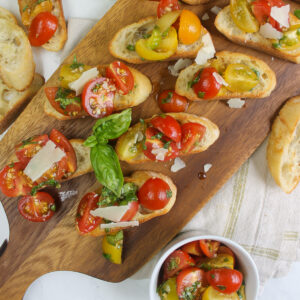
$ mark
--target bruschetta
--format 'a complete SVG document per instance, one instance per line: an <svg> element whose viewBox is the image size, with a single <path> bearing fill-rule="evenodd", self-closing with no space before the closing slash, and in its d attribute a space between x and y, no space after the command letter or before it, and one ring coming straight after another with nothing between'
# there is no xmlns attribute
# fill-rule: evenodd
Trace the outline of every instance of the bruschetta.
<svg viewBox="0 0 300 300"><path fill-rule="evenodd" d="M184 155L201 152L209 148L219 137L219 130L218 126L206 118L191 114L185 113L168 113L161 115L155 116L150 119L142 120L133 126L124 134L118 140L116 146L116 152L120 160L125 161L131 164L137 164L148 160L159 161L166 161L171 160L179 156Z"/></svg>
<svg viewBox="0 0 300 300"><path fill-rule="evenodd" d="M203 65L193 64L181 71L176 82L175 91L180 95L184 96L193 101L229 99L232 98L263 98L269 96L276 86L276 78L275 74L265 62L254 57L240 53L236 53L227 51L223 51L217 53L215 58L210 59Z"/></svg>

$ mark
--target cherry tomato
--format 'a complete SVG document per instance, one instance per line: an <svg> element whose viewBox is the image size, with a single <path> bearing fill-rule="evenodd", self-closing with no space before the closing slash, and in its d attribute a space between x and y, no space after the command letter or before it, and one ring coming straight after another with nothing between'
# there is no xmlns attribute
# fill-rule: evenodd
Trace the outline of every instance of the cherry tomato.
<svg viewBox="0 0 300 300"><path fill-rule="evenodd" d="M151 119L151 121L150 121L154 128L158 129L161 132L166 136L168 137L177 143L181 142L181 127L177 120L172 117L167 115L162 115L164 116L158 116Z"/></svg>
<svg viewBox="0 0 300 300"><path fill-rule="evenodd" d="M194 267L189 267L179 272L176 280L177 286L177 293L179 298L182 299L184 298L184 293L186 288L193 288L191 289L190 289L194 297L192 298L198 299L200 295L200 289L203 284L206 280L204 271L198 268Z"/></svg>
<svg viewBox="0 0 300 300"><path fill-rule="evenodd" d="M165 161L171 160L175 158L179 155L179 150L175 142L174 142L170 139L162 134L161 132L156 129L152 127L148 127L146 130L146 134L145 147L146 149L143 150L145 156L154 161L156 160ZM159 153L156 153L155 154L156 149L158 152L161 151L166 151L163 155L163 157L159 157ZM162 150L158 150L159 149L164 149Z"/></svg>
<svg viewBox="0 0 300 300"><path fill-rule="evenodd" d="M133 219L137 212L139 207L138 201L132 201L129 203L129 207L128 209L121 219L120 222L132 221L131 220Z"/></svg>
<svg viewBox="0 0 300 300"><path fill-rule="evenodd" d="M213 74L215 71L217 74L217 70L213 67L208 67L196 73L194 80L193 89L199 98L208 99L215 97L218 93L222 85L218 82L217 81Z"/></svg>
<svg viewBox="0 0 300 300"><path fill-rule="evenodd" d="M111 63L106 69L106 76L114 81L118 90L119 90L119 93L125 95L129 93L134 87L134 78L131 71L130 70L125 64L119 61L118 61Z"/></svg>
<svg viewBox="0 0 300 300"><path fill-rule="evenodd" d="M111 114L113 112L114 106L113 102L115 93L115 86L110 79L103 77L93 79L85 84L82 95L82 103L83 107L87 113L91 116L95 118L101 118Z"/></svg>
<svg viewBox="0 0 300 300"><path fill-rule="evenodd" d="M76 221L78 228L81 233L87 233L93 230L102 223L102 218L92 216L90 213L91 210L95 210L98 206L97 204L99 200L99 195L93 192L90 192L85 195L80 202L78 207Z"/></svg>
<svg viewBox="0 0 300 300"><path fill-rule="evenodd" d="M21 215L26 219L33 222L43 222L49 220L53 215L56 209L54 200L51 195L45 192L37 192L35 196L28 195L21 198L18 204L18 209Z"/></svg>
<svg viewBox="0 0 300 300"><path fill-rule="evenodd" d="M187 153L191 152L195 149L194 148L198 146L206 131L206 128L202 125L198 123L189 122L184 124L183 124L181 128L182 130L182 142L181 147L182 145L181 151Z"/></svg>
<svg viewBox="0 0 300 300"><path fill-rule="evenodd" d="M138 192L138 197L140 204L144 206L146 208L152 210L157 210L162 209L167 205L169 201L172 196L172 192L168 184L163 180L159 178L150 178L142 185Z"/></svg>
<svg viewBox="0 0 300 300"><path fill-rule="evenodd" d="M81 104L81 99L78 97L76 97L75 92L72 91L67 89L61 88L60 87L60 91L65 94L65 98L62 100L68 100L70 104L66 104L66 101L62 102L58 96L57 93L59 89L58 87L46 87L45 89L45 93L50 103L55 110L62 114L70 116L75 116L79 114L79 113L84 111L83 110Z"/></svg>
<svg viewBox="0 0 300 300"><path fill-rule="evenodd" d="M166 113L171 112L185 112L188 106L188 102L186 97L179 95L174 91L172 90L164 90L160 95L158 99L158 104L161 110Z"/></svg>
<svg viewBox="0 0 300 300"><path fill-rule="evenodd" d="M0 171L0 188L3 194L7 196L8 197L14 197L22 195L25 195L31 191L31 188L29 183L26 177L23 173L23 171L25 168L25 164L21 162L17 162L6 166Z"/></svg>
<svg viewBox="0 0 300 300"><path fill-rule="evenodd" d="M166 280L171 277L172 277L178 272L181 270L195 265L195 262L193 258L187 253L179 249L171 253L165 261L163 266L164 274L164 280Z"/></svg>
<svg viewBox="0 0 300 300"><path fill-rule="evenodd" d="M242 273L237 270L233 270L224 268L220 269L214 269L207 272L206 275L207 280L212 287L218 291L225 294L230 294L238 291L242 283L243 279L243 277Z"/></svg>
<svg viewBox="0 0 300 300"><path fill-rule="evenodd" d="M180 10L180 6L179 5L178 0L161 0L159 4L158 5L157 10L157 14L158 18L159 18L165 14L171 11Z"/></svg>
<svg viewBox="0 0 300 300"><path fill-rule="evenodd" d="M232 256L233 258L233 263L235 263L235 256L232 250L229 248L225 246L221 245L218 250L217 253L218 257L220 253L221 254L227 254Z"/></svg>
<svg viewBox="0 0 300 300"><path fill-rule="evenodd" d="M203 254L200 247L199 242L200 241L195 241L188 243L181 247L181 248L183 251L193 255L199 256L203 256Z"/></svg>
<svg viewBox="0 0 300 300"><path fill-rule="evenodd" d="M50 40L50 39L55 33L57 29L58 25L58 19L53 15L49 12L42 12L37 15L33 20L30 26L29 31L28 37L31 45L36 47L41 46Z"/></svg>
<svg viewBox="0 0 300 300"><path fill-rule="evenodd" d="M22 143L21 143L15 147L15 152L17 157L19 161L25 164L25 166L27 165L30 160L47 142L49 139L47 134L43 135L27 139L27 140L22 141Z"/></svg>
<svg viewBox="0 0 300 300"><path fill-rule="evenodd" d="M220 242L216 241L206 240L201 240L199 241L200 247L202 251L207 257L211 258L216 257L217 252L220 245Z"/></svg>

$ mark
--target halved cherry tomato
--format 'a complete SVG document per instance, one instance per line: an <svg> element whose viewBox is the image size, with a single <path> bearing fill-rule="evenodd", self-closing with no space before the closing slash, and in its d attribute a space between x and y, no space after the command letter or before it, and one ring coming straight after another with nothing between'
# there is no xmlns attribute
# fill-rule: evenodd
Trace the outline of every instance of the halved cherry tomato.
<svg viewBox="0 0 300 300"><path fill-rule="evenodd" d="M31 25L30 25L28 37L31 45L36 47L41 46L50 40L50 39L55 33L57 29L58 25L58 21L57 17L53 15L49 12L42 12L37 15L32 21Z"/></svg>
<svg viewBox="0 0 300 300"><path fill-rule="evenodd" d="M206 131L206 127L198 123L189 122L187 123L186 123L181 126L182 132L182 142L181 147L182 145L181 151L187 153L191 152L194 148L198 146Z"/></svg>
<svg viewBox="0 0 300 300"><path fill-rule="evenodd" d="M193 87L192 85L194 91L197 95L199 98L208 99L215 97L218 93L222 85L217 81L213 74L214 72L218 73L216 69L212 67L207 67L196 73L196 74L193 81L194 82Z"/></svg>
<svg viewBox="0 0 300 300"><path fill-rule="evenodd" d="M235 261L235 256L233 251L229 248L225 246L221 245L218 250L217 253L217 255L222 254L227 254L232 256L233 258L234 263Z"/></svg>
<svg viewBox="0 0 300 300"><path fill-rule="evenodd" d="M179 5L178 0L161 0L159 4L158 5L157 10L157 14L158 18L159 18L165 14L171 11L178 10L180 10L180 6Z"/></svg>
<svg viewBox="0 0 300 300"><path fill-rule="evenodd" d="M149 178L141 187L138 192L138 197L140 204L144 206L146 208L152 210L158 210L163 208L167 205L169 201L172 196L172 192L168 184L163 180L159 178Z"/></svg>
<svg viewBox="0 0 300 300"><path fill-rule="evenodd" d="M221 243L217 241L205 240L200 240L199 242L201 249L206 256L210 258L215 257L216 257L218 249L219 249L220 244Z"/></svg>
<svg viewBox="0 0 300 300"><path fill-rule="evenodd" d="M78 115L79 113L83 111L80 97L76 97L75 92L72 91L67 89L55 87L46 87L45 89L45 93L52 107L60 113L65 115L74 116ZM65 97L63 98L59 98L60 94L57 94L60 89L60 93Z"/></svg>
<svg viewBox="0 0 300 300"><path fill-rule="evenodd" d="M207 280L212 287L218 291L225 294L230 294L236 292L237 292L241 285L243 280L243 276L242 273L237 270L233 270L224 268L222 269L215 269L211 270L206 273L207 279Z"/></svg>
<svg viewBox="0 0 300 300"><path fill-rule="evenodd" d="M151 121L150 121L154 128L158 129L161 132L166 136L168 137L177 143L181 142L181 127L177 120L176 119L172 117L167 115L162 115L164 116L158 116L151 119Z"/></svg>
<svg viewBox="0 0 300 300"><path fill-rule="evenodd" d="M193 255L199 256L203 256L203 254L199 244L199 241L194 241L189 243L188 243L181 247L181 248L183 251Z"/></svg>
<svg viewBox="0 0 300 300"><path fill-rule="evenodd" d="M206 281L205 275L204 271L198 268L194 267L190 267L180 271L180 272L177 277L176 281L177 285L177 292L178 296L180 299L184 299L184 293L186 288L188 288L190 292L194 297L191 299L198 299L200 295L200 288L204 285L206 285L205 281Z"/></svg>
<svg viewBox="0 0 300 300"><path fill-rule="evenodd" d="M180 250L176 250L168 256L163 265L164 275L163 274L164 280L174 276L175 274L181 270L195 265L194 259L187 253L179 249Z"/></svg>
<svg viewBox="0 0 300 300"><path fill-rule="evenodd" d="M93 79L85 84L82 95L82 104L86 112L91 116L95 118L101 118L111 114L113 112L114 106L113 102L116 88L112 81L110 79L103 77Z"/></svg>
<svg viewBox="0 0 300 300"><path fill-rule="evenodd" d="M97 204L99 200L99 195L93 192L90 192L85 195L80 202L77 210L77 214L76 221L79 231L83 233L87 233L95 229L102 222L102 218L92 216L90 213L91 210L95 210L98 206Z"/></svg>
<svg viewBox="0 0 300 300"><path fill-rule="evenodd" d="M161 110L166 113L171 112L185 112L188 106L188 102L186 97L179 95L173 90L164 90L160 95L158 99L158 104Z"/></svg>
<svg viewBox="0 0 300 300"><path fill-rule="evenodd" d="M125 64L119 61L118 61L111 63L106 69L106 76L114 81L116 85L117 89L119 89L120 94L126 95L127 94L134 88L134 78L131 71L130 70Z"/></svg>
<svg viewBox="0 0 300 300"><path fill-rule="evenodd" d="M49 139L47 134L31 138L28 139L23 141L15 147L15 152L17 157L19 161L27 165L30 160L47 142Z"/></svg>
<svg viewBox="0 0 300 300"><path fill-rule="evenodd" d="M27 194L31 191L31 187L26 177L23 173L23 171L25 168L25 164L21 162L17 162L6 166L0 171L0 188L3 194L4 194L8 197L14 197Z"/></svg>
<svg viewBox="0 0 300 300"><path fill-rule="evenodd" d="M18 209L21 215L26 219L33 222L43 222L49 220L53 215L56 209L55 202L52 196L45 192L39 192L32 196L28 195L21 198L18 204Z"/></svg>
<svg viewBox="0 0 300 300"><path fill-rule="evenodd" d="M138 201L132 201L129 203L129 207L128 209L121 219L120 222L132 221L131 220L133 219L137 212L139 207L139 205Z"/></svg>

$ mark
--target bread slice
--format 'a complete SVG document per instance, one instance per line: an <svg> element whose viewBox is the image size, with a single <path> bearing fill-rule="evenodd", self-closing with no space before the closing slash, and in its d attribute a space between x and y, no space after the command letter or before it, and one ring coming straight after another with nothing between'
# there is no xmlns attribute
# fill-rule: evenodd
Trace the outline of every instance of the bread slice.
<svg viewBox="0 0 300 300"><path fill-rule="evenodd" d="M165 115L169 115L176 119L181 125L185 123L190 122L198 123L206 127L206 131L198 146L194 148L192 152L184 153L180 152L180 156L187 155L195 153L202 152L209 148L218 138L220 133L218 126L206 118L197 116L197 115L185 113L168 113ZM116 145L115 150L120 160L126 161L127 163L134 164L145 162L151 160L143 154L142 150L133 158L129 158L125 156L122 150L124 144L128 143L128 141L136 138L132 136L132 132L138 132L139 130L140 123L138 123L133 126L117 140L117 144ZM149 123L151 119L146 119L145 122ZM144 134L141 128L140 133Z"/></svg>
<svg viewBox="0 0 300 300"><path fill-rule="evenodd" d="M133 68L129 67L129 68L133 75L134 79L135 85L132 91L126 95L116 94L114 100L114 107L115 111L119 111L127 108L139 105L143 102L148 98L152 91L152 86L151 82L148 77L143 74L139 71ZM45 99L44 106L44 110L46 114L55 118L59 120L65 120L74 119L82 117L87 116L87 114L79 115L72 117L64 115L55 110L50 103L44 94ZM98 68L100 74L105 75L105 66L100 65Z"/></svg>
<svg viewBox="0 0 300 300"><path fill-rule="evenodd" d="M41 46L45 49L49 51L58 51L62 49L67 39L67 29L63 10L62 1L60 0L51 0L52 4L52 9L51 13L58 18L58 27L54 35L48 42ZM21 16L22 16L24 8L28 7L32 10L36 4L37 1L29 0L18 0L19 5L19 9ZM26 25L27 29L30 27Z"/></svg>
<svg viewBox="0 0 300 300"><path fill-rule="evenodd" d="M23 91L19 91L9 88L0 78L0 134L4 132L11 124L17 117L33 96L34 96L44 83L44 79L40 74L35 74L34 79L30 87Z"/></svg>
<svg viewBox="0 0 300 300"><path fill-rule="evenodd" d="M191 5L197 5L207 3L211 0L181 0L184 2Z"/></svg>
<svg viewBox="0 0 300 300"><path fill-rule="evenodd" d="M32 50L30 44L26 35L22 28L12 22L2 18L0 18L0 29L1 27L0 36L0 77L9 88L15 89L19 91L22 91L29 87L33 80L34 76L35 69L35 65L33 59Z"/></svg>
<svg viewBox="0 0 300 300"><path fill-rule="evenodd" d="M300 95L287 101L280 111L273 124L267 147L267 157L269 169L276 183L287 193L291 193L300 181Z"/></svg>
<svg viewBox="0 0 300 300"><path fill-rule="evenodd" d="M167 205L162 209L150 211L143 208L139 205L139 210L136 215L131 221L139 221L140 224L150 220L154 218L168 213L171 209L175 203L177 194L177 189L171 178L161 173L154 172L150 171L136 171L129 177L125 177L124 180L126 182L131 182L135 184L140 188L148 179L153 178L160 178L166 182L169 186L171 191L172 191L172 195ZM98 237L96 236L101 236L106 234L105 230L98 227L92 231L86 234L81 233L76 225L78 232L82 235L88 235ZM101 193L101 185L97 182L91 189L91 191L96 191ZM126 229L126 226L121 228L114 228L109 230L109 233L113 233L118 231L122 229Z"/></svg>
<svg viewBox="0 0 300 300"><path fill-rule="evenodd" d="M135 23L126 26L118 31L114 36L110 43L109 48L110 53L114 56L130 63L138 64L149 63L154 62L142 59L135 51L131 51L127 49L127 45L135 45L136 41L142 38L143 35L152 31L155 25L157 18L155 17L147 17ZM209 32L204 28L201 36L194 44L186 45L179 43L175 54L166 60L168 61L172 60L176 60L180 58L195 58L199 50L203 45L202 40L202 36Z"/></svg>
<svg viewBox="0 0 300 300"><path fill-rule="evenodd" d="M17 25L18 23L17 24L17 19L15 17L11 12L6 9L2 7L0 7L0 19L4 19Z"/></svg>
<svg viewBox="0 0 300 300"><path fill-rule="evenodd" d="M296 63L300 63L300 47L297 49L289 51L283 51L276 49L272 46L273 41L262 36L259 32L253 33L247 33L238 28L235 24L231 16L230 7L226 5L218 14L215 20L215 24L216 28L230 40L238 44L252 48L289 61Z"/></svg>
<svg viewBox="0 0 300 300"><path fill-rule="evenodd" d="M186 97L190 100L195 101L200 101L217 100L235 98L263 98L269 96L275 87L276 85L276 78L275 74L265 62L254 57L240 53L225 51L216 53L216 58L211 59L204 65L200 65L194 64L181 71L177 79L175 87L176 93ZM224 87L222 87L216 97L204 100L197 95L191 87L189 87L189 82L194 79L195 74L202 68L210 66L213 63L221 67L225 70L226 66L233 63L240 63L245 64L259 72L259 83L251 91L240 93L230 91Z"/></svg>

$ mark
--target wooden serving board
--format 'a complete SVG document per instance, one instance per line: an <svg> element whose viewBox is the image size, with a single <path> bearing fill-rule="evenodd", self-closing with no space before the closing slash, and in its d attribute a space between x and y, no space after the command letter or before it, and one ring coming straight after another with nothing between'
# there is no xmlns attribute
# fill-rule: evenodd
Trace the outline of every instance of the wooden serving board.
<svg viewBox="0 0 300 300"><path fill-rule="evenodd" d="M216 30L213 25L214 15L209 12L210 20L202 23L211 33L217 50L227 50L243 52L260 58L270 65L277 75L277 87L269 98L248 100L242 109L230 109L225 102L217 101L190 104L187 112L205 116L210 119L220 127L221 134L219 140L208 151L183 158L188 166L174 175L169 171L171 163L156 163L152 162L131 166L122 162L122 166L125 176L138 169L159 171L171 176L178 187L178 196L175 206L167 215L152 220L138 227L125 231L124 263L120 266L109 263L101 256L101 238L83 237L78 235L74 226L75 213L80 199L95 181L94 174L89 174L63 184L62 191L78 191L78 195L66 200L59 205L58 211L51 220L43 224L37 224L26 221L18 214L16 198L5 198L1 193L0 197L8 216L11 234L6 252L0 259L0 299L21 299L29 284L41 275L51 271L62 270L78 271L107 281L116 282L122 281L134 273L175 236L181 229L203 206L234 173L262 142L268 134L272 120L285 100L300 93L300 66L277 59L272 60L270 56L231 43ZM156 13L157 2L138 0L119 0L112 8L95 26L73 51L66 61L70 62L76 52L78 61L91 65L96 65L111 62L114 58L108 53L108 43L115 32L122 27L139 19ZM72 121L58 121L45 115L43 111L43 88L23 112L0 143L0 168L5 165L16 144L28 137L49 132L53 128L59 129L69 138L87 138L95 121L90 118ZM174 87L175 78L168 75L167 61L135 66L151 78L154 88L153 94L145 103L133 109L134 123L140 118L150 117L159 111L155 98L159 90ZM213 5L223 6L227 2L220 0L204 6L188 7L200 16ZM206 162L213 166L209 172L206 180L199 180L198 175ZM57 83L57 71L46 85L52 86Z"/></svg>

